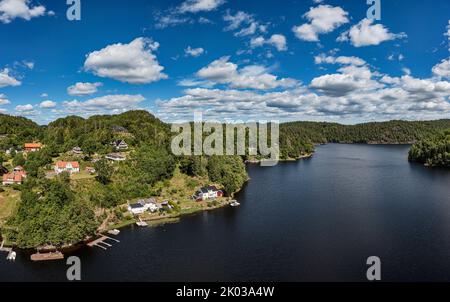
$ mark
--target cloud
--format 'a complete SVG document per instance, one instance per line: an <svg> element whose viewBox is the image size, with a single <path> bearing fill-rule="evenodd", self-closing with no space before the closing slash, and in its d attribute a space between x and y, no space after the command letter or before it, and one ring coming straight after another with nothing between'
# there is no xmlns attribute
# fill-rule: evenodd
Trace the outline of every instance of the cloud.
<svg viewBox="0 0 450 302"><path fill-rule="evenodd" d="M242 89L251 89L268 90L283 87L293 87L297 85L298 81L288 78L278 79L278 77L269 73L267 69L263 66L257 65L250 65L239 69L237 64L229 62L229 57L223 57L214 61L207 66L201 69L197 72L197 76L200 78L216 84L226 84L233 88Z"/></svg>
<svg viewBox="0 0 450 302"><path fill-rule="evenodd" d="M444 35L448 37L449 47L449 52L450 50L450 19L448 22L447 31Z"/></svg>
<svg viewBox="0 0 450 302"><path fill-rule="evenodd" d="M187 46L189 47L185 49L185 55L187 56L198 57L205 53L205 51L204 49L200 47L201 48L191 48L191 46Z"/></svg>
<svg viewBox="0 0 450 302"><path fill-rule="evenodd" d="M369 91L380 87L380 84L372 79L373 73L366 67L360 67L349 65L351 66L343 67L338 70L341 73L323 75L315 78L311 81L310 88L314 89L328 96L344 96L355 91Z"/></svg>
<svg viewBox="0 0 450 302"><path fill-rule="evenodd" d="M266 44L274 46L278 51L287 51L287 43L286 38L284 35L278 34L274 34L267 40L263 37L261 36L251 39L250 44L251 48L260 47Z"/></svg>
<svg viewBox="0 0 450 302"><path fill-rule="evenodd" d="M225 3L225 0L187 0L180 5L178 9L180 13L196 13L206 11L211 11L217 9L217 8Z"/></svg>
<svg viewBox="0 0 450 302"><path fill-rule="evenodd" d="M121 43L110 45L98 51L91 52L88 56L84 64L84 70L93 72L97 76L115 79L124 82L135 84L146 84L168 78L168 76L162 72L164 69L158 62L156 56L152 53L159 48L159 43L146 38L139 37L128 44L121 44Z"/></svg>
<svg viewBox="0 0 450 302"><path fill-rule="evenodd" d="M450 79L450 58L449 58L442 60L439 64L435 65L432 69L433 74L434 74L437 76Z"/></svg>
<svg viewBox="0 0 450 302"><path fill-rule="evenodd" d="M56 107L57 105L57 103L53 101L49 100L48 100L41 102L39 106L41 108L47 109Z"/></svg>
<svg viewBox="0 0 450 302"><path fill-rule="evenodd" d="M302 86L298 85L290 89L278 91L244 90L226 88L195 88L185 89L183 96L162 100L157 100L158 116L167 121L182 120L192 120L194 110L203 112L205 119L228 120L297 120L301 119L306 120L346 122L366 122L370 120L377 121L397 119L408 120L448 118L450 111L450 82L442 80L436 77L420 79L407 74L400 77L393 77L370 69L368 65L343 64L335 63L342 65L337 73L324 75L314 78L308 86ZM233 69L230 65L215 76L233 74ZM335 57L331 62L337 62Z"/></svg>
<svg viewBox="0 0 450 302"><path fill-rule="evenodd" d="M21 85L21 81L18 80L9 74L10 72L11 71L7 68L6 68L0 71L0 88L6 87L9 86L17 86Z"/></svg>
<svg viewBox="0 0 450 302"><path fill-rule="evenodd" d="M85 83L79 82L67 88L67 91L69 95L74 96L84 96L93 94L97 92L97 88L103 85L103 84L99 82L93 83Z"/></svg>
<svg viewBox="0 0 450 302"><path fill-rule="evenodd" d="M7 105L11 103L7 98L6 95L2 94L0 94L0 106L3 105Z"/></svg>
<svg viewBox="0 0 450 302"><path fill-rule="evenodd" d="M30 104L25 104L27 105L19 105L15 107L15 110L19 112L28 112L33 110L34 108L34 106Z"/></svg>
<svg viewBox="0 0 450 302"><path fill-rule="evenodd" d="M49 96L48 93L42 93L40 96L40 97L45 98L47 98Z"/></svg>
<svg viewBox="0 0 450 302"><path fill-rule="evenodd" d="M336 57L332 56L328 56L325 54L320 54L320 55L314 57L315 63L316 64L333 64L350 65L361 66L366 64L366 62L362 59L358 57L352 56L351 57L347 56L342 56Z"/></svg>
<svg viewBox="0 0 450 302"><path fill-rule="evenodd" d="M292 29L298 39L313 42L319 42L319 35L329 33L333 31L340 26L349 22L348 13L340 7L333 7L329 5L320 5L310 9L303 17L307 19L310 22L299 26L294 26Z"/></svg>
<svg viewBox="0 0 450 302"><path fill-rule="evenodd" d="M204 17L201 17L197 20L185 15L189 13L194 14L200 12L207 12L215 10L226 2L225 0L187 0L176 7L172 7L168 10L156 13L154 17L156 24L156 28L162 29L188 23L193 23L197 22L201 24L211 24L212 22L208 19Z"/></svg>
<svg viewBox="0 0 450 302"><path fill-rule="evenodd" d="M226 31L235 31L234 35L237 37L241 37L250 36L255 34L259 32L265 33L267 30L267 26L254 19L253 15L240 11L236 12L235 15L231 14L230 10L227 10L226 14L223 16L223 20L229 24L223 29Z"/></svg>
<svg viewBox="0 0 450 302"><path fill-rule="evenodd" d="M30 0L0 0L0 22L7 24L11 22L17 18L21 18L28 21L33 18L42 16L46 14L46 8L42 5L32 6Z"/></svg>
<svg viewBox="0 0 450 302"><path fill-rule="evenodd" d="M337 40L338 42L350 41L351 44L356 47L361 47L365 46L378 45L386 41L404 38L408 36L404 33L396 34L391 33L384 25L380 24L373 24L373 19L363 19L357 24L353 26L350 30L343 33L341 35Z"/></svg>
<svg viewBox="0 0 450 302"><path fill-rule="evenodd" d="M145 100L144 96L140 95L108 95L100 97L90 99L86 101L82 102L77 100L69 101L64 102L63 104L66 108L70 108L72 110L78 110L81 112L85 111L106 112L113 110L129 110L135 108L137 105Z"/></svg>

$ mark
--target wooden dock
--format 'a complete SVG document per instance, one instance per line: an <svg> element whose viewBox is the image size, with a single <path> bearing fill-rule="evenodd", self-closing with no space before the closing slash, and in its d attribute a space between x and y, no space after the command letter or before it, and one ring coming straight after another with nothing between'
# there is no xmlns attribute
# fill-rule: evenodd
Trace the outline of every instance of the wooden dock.
<svg viewBox="0 0 450 302"><path fill-rule="evenodd" d="M37 262L38 261L45 261L62 260L64 259L64 255L60 252L51 252L47 253L38 253L31 255L30 259L33 261Z"/></svg>
<svg viewBox="0 0 450 302"><path fill-rule="evenodd" d="M119 243L120 241L114 238L109 237L105 235L101 235L101 237L88 243L87 246L92 247L96 247L106 250L110 247L112 247L113 246L105 241L109 240L114 241L114 242Z"/></svg>

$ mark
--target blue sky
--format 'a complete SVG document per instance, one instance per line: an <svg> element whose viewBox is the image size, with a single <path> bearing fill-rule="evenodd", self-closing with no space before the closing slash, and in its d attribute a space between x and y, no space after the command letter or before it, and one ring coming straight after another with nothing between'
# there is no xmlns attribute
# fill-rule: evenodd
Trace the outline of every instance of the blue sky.
<svg viewBox="0 0 450 302"><path fill-rule="evenodd" d="M205 117L217 120L306 120L351 123L397 119L420 120L450 117L450 1L436 0L431 4L416 0L409 1L399 0L381 1L381 20L368 20L366 0L339 1L325 0L248 0L244 1L222 0L187 0L81 1L81 21L69 21L66 17L67 5L65 0L0 0L0 113L27 116L42 124L70 114L85 116L116 113L132 109L146 109L166 121L192 120L194 111L202 112Z"/></svg>

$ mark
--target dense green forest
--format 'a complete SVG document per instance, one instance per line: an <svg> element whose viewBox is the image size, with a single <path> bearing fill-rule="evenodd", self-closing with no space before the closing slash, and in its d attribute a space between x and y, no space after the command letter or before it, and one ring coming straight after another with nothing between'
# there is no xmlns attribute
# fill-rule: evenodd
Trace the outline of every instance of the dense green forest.
<svg viewBox="0 0 450 302"><path fill-rule="evenodd" d="M422 140L413 145L409 153L409 160L413 162L417 162L425 164L431 167L445 167L450 168L450 130L447 130L442 133L438 134Z"/></svg>
<svg viewBox="0 0 450 302"><path fill-rule="evenodd" d="M353 125L344 125L332 123L302 122L297 122L285 123L280 125L280 145L282 157L296 157L299 151L309 152L313 149L312 144L335 143L354 143L377 144L412 144L420 140L430 137L443 130L450 128L450 120L438 120L436 121L394 121Z"/></svg>
<svg viewBox="0 0 450 302"><path fill-rule="evenodd" d="M25 118L0 115L0 157L2 161L9 161L10 168L21 164L29 174L25 185L13 187L22 193L16 214L9 219L3 233L23 248L47 245L60 246L77 242L94 232L104 218L94 213L100 209L111 209L133 199L161 195L161 184L170 180L177 169L192 178L206 179L212 183L220 184L226 193L231 194L240 190L248 178L244 163L249 156L174 156L170 149L172 135L169 124L164 123L146 111L131 111L112 116L94 116L87 119L75 116L59 119L46 126L40 126ZM328 142L349 143L417 143L411 150L410 159L433 165L449 165L449 134L439 135L445 129L450 129L450 120L426 122L414 122L396 121L346 126L332 123L296 122L280 124L280 150L282 159L293 159L314 152L314 145ZM83 155L78 161L96 168L96 177L83 180L73 181L65 174L50 179L45 175L53 166L55 160L71 160L70 151L75 147L82 147ZM124 139L130 147L126 161L113 163L104 159L104 155L114 151L111 141ZM18 152L7 155L2 151L34 141L41 141L45 146L42 150L24 155Z"/></svg>

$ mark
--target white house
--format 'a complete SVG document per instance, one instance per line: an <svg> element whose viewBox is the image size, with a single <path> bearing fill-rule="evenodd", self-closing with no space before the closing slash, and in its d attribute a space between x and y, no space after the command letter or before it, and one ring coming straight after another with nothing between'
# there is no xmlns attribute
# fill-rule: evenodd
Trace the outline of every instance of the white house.
<svg viewBox="0 0 450 302"><path fill-rule="evenodd" d="M207 186L209 187L204 187L199 190L196 194L195 199L198 201L203 201L220 197L224 196L223 195L223 191L219 190L214 186Z"/></svg>
<svg viewBox="0 0 450 302"><path fill-rule="evenodd" d="M143 214L145 211L155 212L159 210L159 207L154 200L155 199L148 199L146 200L140 200L136 203L128 205L128 211L135 215Z"/></svg>
<svg viewBox="0 0 450 302"><path fill-rule="evenodd" d="M128 144L123 140L117 140L111 143L111 145L113 145L116 150L127 150L128 148Z"/></svg>
<svg viewBox="0 0 450 302"><path fill-rule="evenodd" d="M79 173L80 171L80 167L78 162L64 162L60 161L62 162L57 162L55 166L55 172L58 174L60 174L64 172L67 172L71 174L74 173Z"/></svg>

